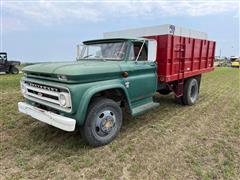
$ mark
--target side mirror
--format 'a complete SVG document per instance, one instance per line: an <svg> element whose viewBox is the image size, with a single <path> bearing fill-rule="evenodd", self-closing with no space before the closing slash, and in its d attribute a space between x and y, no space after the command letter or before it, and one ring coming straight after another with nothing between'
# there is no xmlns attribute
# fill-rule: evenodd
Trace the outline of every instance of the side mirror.
<svg viewBox="0 0 240 180"><path fill-rule="evenodd" d="M149 40L148 43L148 61L153 62L157 61L156 60L157 50L157 41L155 40Z"/></svg>

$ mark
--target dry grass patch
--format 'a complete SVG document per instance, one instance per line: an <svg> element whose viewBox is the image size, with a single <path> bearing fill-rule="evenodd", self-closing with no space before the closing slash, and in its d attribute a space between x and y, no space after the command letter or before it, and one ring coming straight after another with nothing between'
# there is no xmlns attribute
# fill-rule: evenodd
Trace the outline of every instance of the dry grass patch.
<svg viewBox="0 0 240 180"><path fill-rule="evenodd" d="M148 113L134 118L126 117L120 134L116 140L107 146L96 148L92 148L84 144L78 132L68 133L42 123L17 112L17 102L23 100L19 88L20 75L0 75L0 82L0 128L1 141L0 152L0 179L17 179L21 178L44 179L48 178L61 179L85 178L110 179L171 179L240 179L240 101L240 71L236 69L224 68L218 68L213 72L203 75L199 101L195 106L185 107L175 104L172 96L162 96L156 95L155 99L160 102L161 106Z"/></svg>

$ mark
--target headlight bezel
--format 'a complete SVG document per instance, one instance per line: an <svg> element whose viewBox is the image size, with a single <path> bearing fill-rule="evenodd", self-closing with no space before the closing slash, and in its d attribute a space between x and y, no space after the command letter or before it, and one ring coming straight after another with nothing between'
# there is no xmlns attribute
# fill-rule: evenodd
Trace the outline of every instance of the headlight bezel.
<svg viewBox="0 0 240 180"><path fill-rule="evenodd" d="M60 106L65 107L71 107L71 103L70 94L68 93L62 92L60 93L59 94L59 102ZM65 100L62 99L63 97L64 99ZM62 101L61 100L63 100L63 104Z"/></svg>

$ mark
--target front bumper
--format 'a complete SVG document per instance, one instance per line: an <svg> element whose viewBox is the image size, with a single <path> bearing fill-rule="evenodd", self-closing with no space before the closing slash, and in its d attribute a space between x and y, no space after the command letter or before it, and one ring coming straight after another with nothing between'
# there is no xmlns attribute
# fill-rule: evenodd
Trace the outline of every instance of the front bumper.
<svg viewBox="0 0 240 180"><path fill-rule="evenodd" d="M71 118L66 117L56 114L52 112L48 111L35 107L23 102L18 102L18 106L19 112L29 115L38 120L53 126L66 131L73 131L75 130L76 120Z"/></svg>

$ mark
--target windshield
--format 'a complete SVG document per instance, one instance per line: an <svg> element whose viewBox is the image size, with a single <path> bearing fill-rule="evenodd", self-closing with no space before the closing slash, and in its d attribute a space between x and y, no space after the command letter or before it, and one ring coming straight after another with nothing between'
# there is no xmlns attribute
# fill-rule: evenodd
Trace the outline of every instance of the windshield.
<svg viewBox="0 0 240 180"><path fill-rule="evenodd" d="M126 46L127 48L126 42L111 42L107 43L100 43L84 45L81 53L79 58L82 59L96 59L113 60L123 60L124 57L126 52Z"/></svg>

